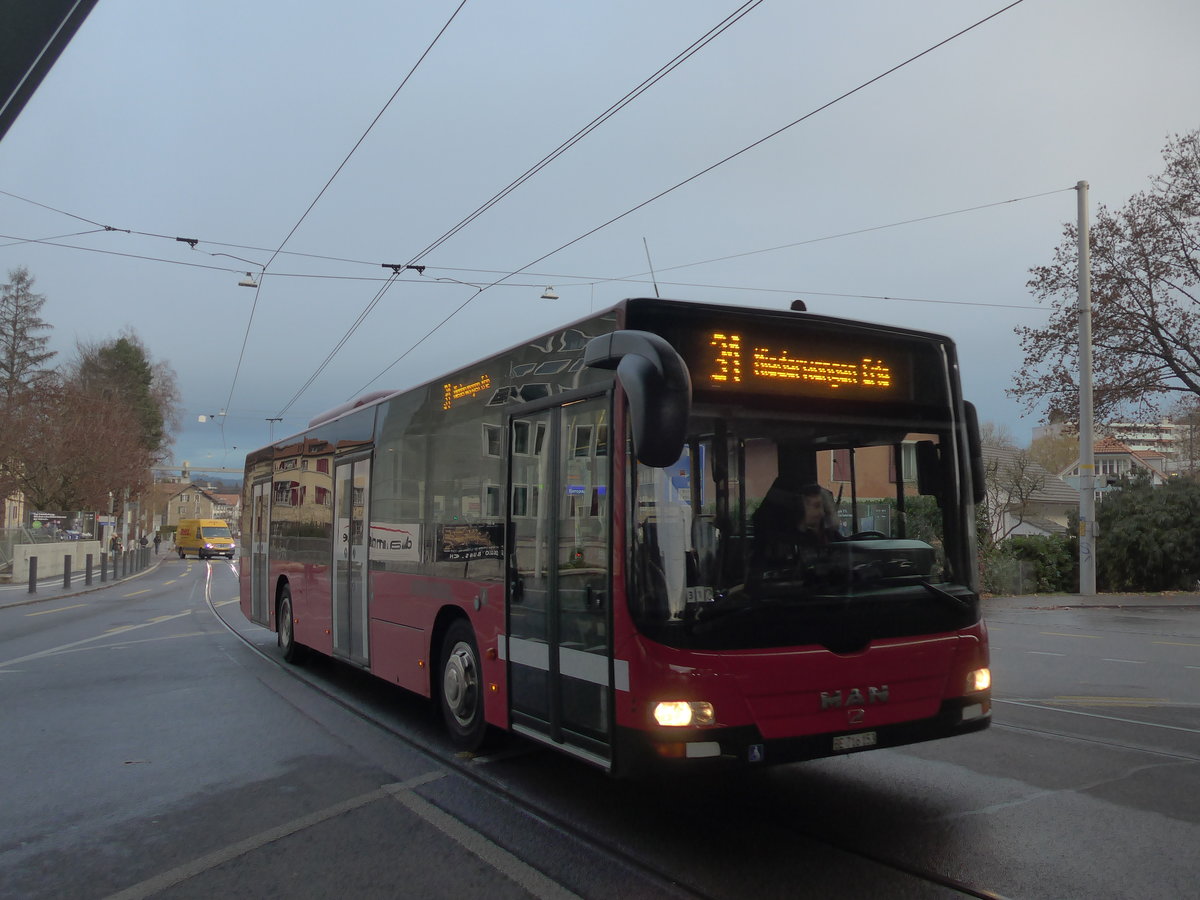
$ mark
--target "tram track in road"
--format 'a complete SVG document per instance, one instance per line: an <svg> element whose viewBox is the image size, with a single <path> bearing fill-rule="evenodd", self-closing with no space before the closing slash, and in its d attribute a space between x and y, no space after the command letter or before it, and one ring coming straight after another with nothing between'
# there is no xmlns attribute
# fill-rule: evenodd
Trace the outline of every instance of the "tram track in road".
<svg viewBox="0 0 1200 900"><path fill-rule="evenodd" d="M1191 754L1158 749L1122 741L1081 736L1067 732L1002 722L993 722L992 728L1056 738L1061 740L1147 754L1184 762L1200 762L1200 754ZM1148 729L1157 729L1196 735L1200 735L1200 729L1159 723L1153 723L1103 714L1063 708L1040 703L993 698L993 704L1004 704L1105 722L1111 722Z"/></svg>
<svg viewBox="0 0 1200 900"><path fill-rule="evenodd" d="M448 749L422 740L376 713L368 703L346 696L345 691L322 684L321 679L288 663L261 643L257 643L225 619L217 607L228 609L232 602L213 600L213 572L211 566L206 576L205 601L215 618L259 658L272 666L275 670L304 685L357 718L377 728L437 765L448 769L494 799L514 809L530 819L643 878L664 896L705 900L719 900L732 894L715 893L699 884L691 883L677 871L669 871L623 844L571 821L565 814L512 789L488 773L487 767L525 754L551 752L531 744L524 750L497 753L466 759L453 757ZM886 870L969 897L1004 900L1001 894L872 850L852 841L839 840L819 831L796 828L793 822L782 830L824 847ZM460 821L453 811L423 798L444 814ZM499 845L510 852L516 852L499 840ZM753 818L754 810L746 810L748 818Z"/></svg>

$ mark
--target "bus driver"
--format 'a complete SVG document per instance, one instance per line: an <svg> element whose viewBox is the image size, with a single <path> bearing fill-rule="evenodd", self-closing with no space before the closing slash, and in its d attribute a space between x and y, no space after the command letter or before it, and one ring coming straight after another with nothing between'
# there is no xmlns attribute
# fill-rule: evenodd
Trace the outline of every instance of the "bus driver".
<svg viewBox="0 0 1200 900"><path fill-rule="evenodd" d="M752 558L756 567L768 577L780 568L795 569L810 561L814 551L841 539L832 493L815 483L791 485L785 475L777 477L753 516L754 540Z"/></svg>

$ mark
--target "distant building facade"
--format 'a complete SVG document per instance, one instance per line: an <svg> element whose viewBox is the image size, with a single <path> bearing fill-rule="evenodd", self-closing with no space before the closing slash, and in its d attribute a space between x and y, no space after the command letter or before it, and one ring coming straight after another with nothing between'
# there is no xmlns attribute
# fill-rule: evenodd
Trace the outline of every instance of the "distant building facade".
<svg viewBox="0 0 1200 900"><path fill-rule="evenodd" d="M1105 437L1094 442L1093 457L1095 465L1094 484L1098 500L1102 500L1104 494L1115 487L1120 479L1140 474L1148 478L1152 485L1162 485L1169 477L1165 464L1167 460L1161 452L1150 450L1139 451L1111 437ZM1077 489L1079 485L1081 460L1077 459L1060 473L1063 480Z"/></svg>

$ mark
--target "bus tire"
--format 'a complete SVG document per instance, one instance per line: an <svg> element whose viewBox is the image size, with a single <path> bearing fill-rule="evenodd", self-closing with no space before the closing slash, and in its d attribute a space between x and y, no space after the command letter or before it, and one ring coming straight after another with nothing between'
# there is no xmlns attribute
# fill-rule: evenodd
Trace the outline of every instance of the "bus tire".
<svg viewBox="0 0 1200 900"><path fill-rule="evenodd" d="M297 664L302 661L305 648L296 641L294 631L294 618L292 600L289 587L285 584L281 589L278 605L277 620L277 642L284 660L290 663Z"/></svg>
<svg viewBox="0 0 1200 900"><path fill-rule="evenodd" d="M452 742L456 749L466 751L477 750L483 743L488 729L484 714L484 695L480 659L472 627L468 621L460 618L452 622L443 639L440 660L438 694L444 720Z"/></svg>

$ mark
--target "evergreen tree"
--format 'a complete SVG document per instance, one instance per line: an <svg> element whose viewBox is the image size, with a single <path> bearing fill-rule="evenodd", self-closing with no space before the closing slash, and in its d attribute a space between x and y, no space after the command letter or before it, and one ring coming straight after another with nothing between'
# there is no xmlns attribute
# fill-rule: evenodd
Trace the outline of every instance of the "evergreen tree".
<svg viewBox="0 0 1200 900"><path fill-rule="evenodd" d="M1163 485L1153 486L1147 478L1122 479L1120 490L1108 492L1098 508L1097 577L1102 590L1140 591L1193 590L1200 578L1200 534L1195 527L1200 515L1200 482L1186 478L1174 478Z"/></svg>
<svg viewBox="0 0 1200 900"><path fill-rule="evenodd" d="M104 399L120 401L130 412L142 446L153 454L168 442L167 424L172 412L162 400L162 390L156 390L156 373L159 381L170 376L169 370L160 367L157 373L139 339L132 332L106 344L93 347L81 347L78 368L78 381L85 392Z"/></svg>
<svg viewBox="0 0 1200 900"><path fill-rule="evenodd" d="M9 271L9 281L0 293L0 404L7 409L26 392L52 376L52 372L43 366L56 352L45 349L50 337L39 332L49 331L52 326L42 320L39 315L47 297L33 292L34 279L24 266Z"/></svg>

